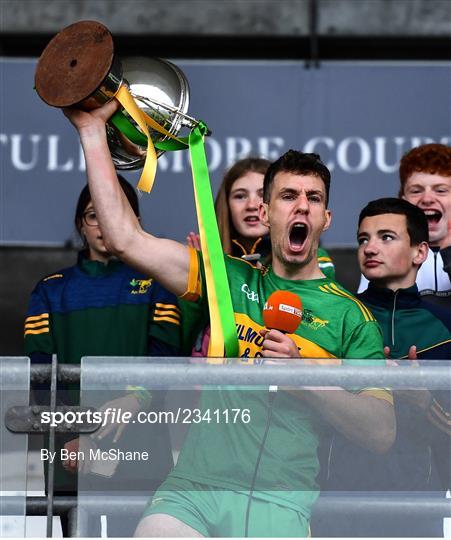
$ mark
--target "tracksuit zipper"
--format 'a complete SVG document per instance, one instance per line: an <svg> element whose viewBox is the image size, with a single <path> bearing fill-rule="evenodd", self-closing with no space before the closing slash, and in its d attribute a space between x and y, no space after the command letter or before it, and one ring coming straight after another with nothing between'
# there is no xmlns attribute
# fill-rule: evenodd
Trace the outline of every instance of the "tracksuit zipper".
<svg viewBox="0 0 451 540"><path fill-rule="evenodd" d="M394 293L393 302L392 314L391 323L391 339L392 347L396 346L395 345L395 319L396 305L396 301L399 290Z"/></svg>
<svg viewBox="0 0 451 540"><path fill-rule="evenodd" d="M437 252L434 251L434 270L435 288L435 292L439 291L438 290L438 286L437 271Z"/></svg>

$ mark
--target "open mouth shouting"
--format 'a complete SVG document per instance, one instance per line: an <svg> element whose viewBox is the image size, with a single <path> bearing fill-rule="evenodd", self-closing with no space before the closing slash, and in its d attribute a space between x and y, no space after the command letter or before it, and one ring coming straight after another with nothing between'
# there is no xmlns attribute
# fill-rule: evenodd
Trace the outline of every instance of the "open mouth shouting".
<svg viewBox="0 0 451 540"><path fill-rule="evenodd" d="M431 210L424 210L428 223L429 226L433 225L437 225L440 221L443 215L441 211L439 210L433 209L429 209Z"/></svg>
<svg viewBox="0 0 451 540"><path fill-rule="evenodd" d="M291 226L289 234L289 247L291 251L297 253L302 251L305 245L309 232L309 228L306 223L296 222Z"/></svg>

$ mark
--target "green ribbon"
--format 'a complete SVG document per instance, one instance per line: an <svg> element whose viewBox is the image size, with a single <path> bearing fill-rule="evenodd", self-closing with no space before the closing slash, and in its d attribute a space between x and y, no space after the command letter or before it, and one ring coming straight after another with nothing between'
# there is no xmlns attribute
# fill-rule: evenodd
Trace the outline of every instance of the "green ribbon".
<svg viewBox="0 0 451 540"><path fill-rule="evenodd" d="M147 148L147 137L131 123L129 119L124 115L122 111L118 111L112 116L110 120L113 125L131 141L136 144ZM173 151L187 149L189 146L188 136L183 138L179 138L179 141L171 139L163 140L165 141L154 142L155 148L165 151Z"/></svg>
<svg viewBox="0 0 451 540"><path fill-rule="evenodd" d="M232 303L226 270L223 251L217 224L205 150L203 138L208 131L207 125L200 121L191 131L188 139L192 168L195 193L197 200L198 211L201 215L197 217L204 230L205 238L208 249L208 256L211 267L212 278L223 335L226 357L238 357L238 343ZM210 305L210 319L212 319L212 310Z"/></svg>

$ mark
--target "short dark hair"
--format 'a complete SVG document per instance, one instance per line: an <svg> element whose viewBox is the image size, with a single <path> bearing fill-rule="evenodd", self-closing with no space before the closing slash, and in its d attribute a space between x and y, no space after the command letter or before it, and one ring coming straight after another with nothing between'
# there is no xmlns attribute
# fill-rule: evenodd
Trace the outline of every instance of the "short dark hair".
<svg viewBox="0 0 451 540"><path fill-rule="evenodd" d="M274 178L279 171L290 172L302 175L313 175L321 178L325 186L326 196L325 206L328 206L331 176L330 171L322 161L319 155L315 153L304 153L291 149L269 166L264 178L264 186L263 199L265 203L269 202L271 190Z"/></svg>
<svg viewBox="0 0 451 540"><path fill-rule="evenodd" d="M83 214L87 206L91 201L91 196L89 186L87 185L82 189L77 202L74 221L76 230L80 235ZM132 186L122 175L118 174L118 179L123 191L129 202L135 215L139 218L140 214L138 198L135 190Z"/></svg>
<svg viewBox="0 0 451 540"><path fill-rule="evenodd" d="M397 214L405 216L407 229L410 239L410 245L419 245L420 243L429 241L429 236L427 219L425 213L418 207L405 200L397 198L382 198L369 202L360 213L358 223L359 227L364 218L385 214Z"/></svg>

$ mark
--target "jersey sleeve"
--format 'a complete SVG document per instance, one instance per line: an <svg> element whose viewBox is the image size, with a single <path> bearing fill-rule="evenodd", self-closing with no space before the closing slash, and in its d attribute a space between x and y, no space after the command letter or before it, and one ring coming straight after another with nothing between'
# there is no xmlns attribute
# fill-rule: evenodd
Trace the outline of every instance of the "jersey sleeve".
<svg viewBox="0 0 451 540"><path fill-rule="evenodd" d="M180 354L182 317L178 302L175 296L155 282L152 298L151 313L149 324L149 334L150 338L149 353L152 356L172 356Z"/></svg>
<svg viewBox="0 0 451 540"><path fill-rule="evenodd" d="M323 273L326 277L334 281L335 281L335 267L332 259L326 250L322 248L318 248L317 259L319 268Z"/></svg>
<svg viewBox="0 0 451 540"><path fill-rule="evenodd" d="M345 338L343 346L343 358L348 360L357 360L380 359L371 363L372 365L385 364L385 359L383 349L383 343L382 332L378 323L374 320L369 320L358 324ZM361 365L369 365L367 361ZM355 361L351 364L357 365Z"/></svg>
<svg viewBox="0 0 451 540"><path fill-rule="evenodd" d="M349 335L344 345L343 360L343 365L366 366L370 365L377 366L385 366L386 364L383 348L382 332L378 323L374 320L369 320L358 325ZM355 389L354 392L373 396L393 404L393 397L392 393L389 389L373 387Z"/></svg>
<svg viewBox="0 0 451 540"><path fill-rule="evenodd" d="M186 290L180 298L185 301L192 302L196 302L202 297L202 293L205 289L205 276L203 270L203 262L201 252L191 247L190 246L189 251L190 262L189 260L189 270L187 288Z"/></svg>
<svg viewBox="0 0 451 540"><path fill-rule="evenodd" d="M30 298L29 305L24 326L24 343L25 353L30 357L32 362L50 362L52 353L54 353L55 349L52 331L51 311L49 302L45 292L45 288L43 282L39 282L33 291Z"/></svg>
<svg viewBox="0 0 451 540"><path fill-rule="evenodd" d="M181 334L182 348L182 353L187 356L190 356L194 345L199 335L209 323L209 319L208 302L206 292L206 283L202 257L201 253L190 247L190 265L187 289L183 295L179 298L179 304L182 314L182 330Z"/></svg>

